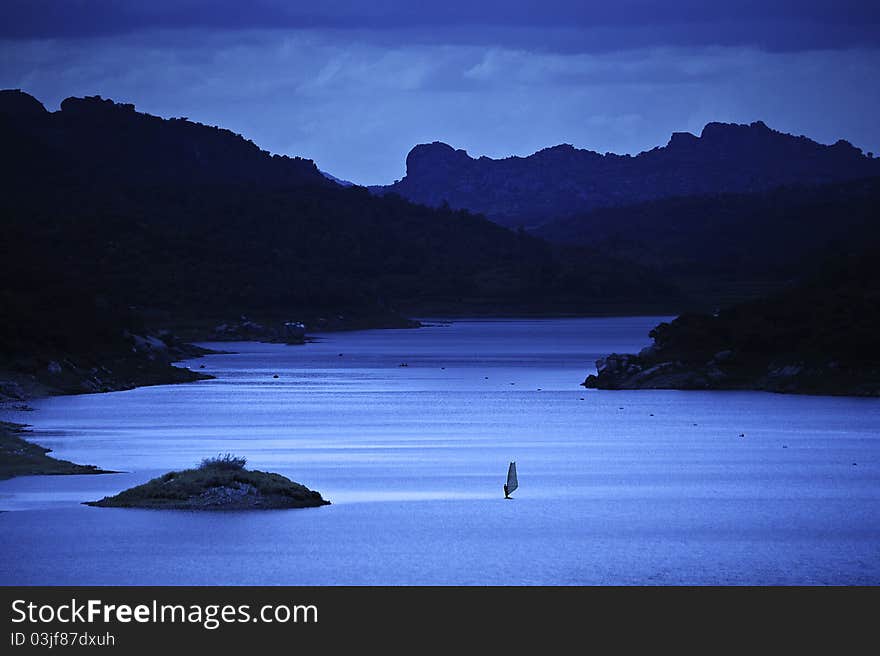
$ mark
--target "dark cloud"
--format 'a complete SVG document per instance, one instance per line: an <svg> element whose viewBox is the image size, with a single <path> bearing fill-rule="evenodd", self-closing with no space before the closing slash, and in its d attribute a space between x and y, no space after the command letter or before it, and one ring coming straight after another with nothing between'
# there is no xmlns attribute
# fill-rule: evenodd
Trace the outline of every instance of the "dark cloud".
<svg viewBox="0 0 880 656"><path fill-rule="evenodd" d="M880 3L850 0L783 2L751 0L724 3L701 0L622 0L597 2L550 0L492 0L484 1L462 0L422 3L411 0L327 0L304 3L285 0L215 0L211 2L188 0L155 0L151 2L121 2L117 0L4 0L0 15L0 38L81 38L128 34L144 30L173 29L247 30L252 29L331 29L365 31L377 41L418 43L445 42L579 52L590 52L661 46L751 45L774 51L880 45ZM561 38L546 38L555 33Z"/></svg>

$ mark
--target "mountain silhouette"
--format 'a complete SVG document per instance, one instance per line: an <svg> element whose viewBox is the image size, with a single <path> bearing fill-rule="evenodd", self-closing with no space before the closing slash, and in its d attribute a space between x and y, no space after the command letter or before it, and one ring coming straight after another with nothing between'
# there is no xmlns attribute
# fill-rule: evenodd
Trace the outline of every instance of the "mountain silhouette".
<svg viewBox="0 0 880 656"><path fill-rule="evenodd" d="M842 141L831 147L777 133L762 126L707 126L701 137L677 135L668 146L634 157L595 154L562 145L523 159L476 160L443 144L415 148L408 159L410 182L432 176L455 181L464 170L488 171L481 184L506 180L484 203L518 198L514 216L541 216L547 241L523 230L513 231L456 206L456 198L442 197L436 209L387 192L376 195L362 187L336 184L307 159L272 155L236 133L181 118L162 119L97 96L66 99L55 113L21 90L0 92L0 225L4 236L0 267L0 370L42 381L61 369L70 373L69 388L109 389L168 379L172 350L144 337L169 327L191 339L207 339L219 325L298 325L344 328L407 324L400 315L568 313L581 314L671 313L751 297L803 275L806 260L851 253L877 242L874 214L880 194L877 180L839 181L875 171L877 163ZM736 186L737 192L696 194L711 184ZM568 218L546 221L555 205L568 207ZM472 184L467 193L479 199L482 187ZM651 197L671 190L679 197Z"/></svg>
<svg viewBox="0 0 880 656"><path fill-rule="evenodd" d="M561 244L585 246L652 269L663 279L677 285L680 289L715 297L718 304L743 292L748 296L765 288L783 285L811 270L814 262L833 256L842 257L872 244L880 244L880 224L876 220L880 194L880 176L857 180L816 185L792 185L751 193L729 193L669 198L616 207L608 207L545 223L534 230L534 234Z"/></svg>
<svg viewBox="0 0 880 656"><path fill-rule="evenodd" d="M614 207L671 197L726 193L750 193L790 184L822 184L880 175L880 160L869 157L843 139L828 147L804 137L777 132L760 121L749 124L707 123L699 136L684 132L674 133L667 144L633 156L582 150L567 144L547 148L526 157L475 158L442 142L414 146L406 158L407 176L391 185L371 188L377 194L394 192L412 201L436 207L444 204L480 213L503 225L530 227L603 207Z"/></svg>
<svg viewBox="0 0 880 656"><path fill-rule="evenodd" d="M53 176L73 183L92 184L98 181L135 181L139 184L239 184L252 183L269 186L330 184L311 160L272 155L231 131L192 122L184 118L165 119L135 111L134 105L118 103L96 96L65 99L58 112L48 112L38 100L19 90L2 90L0 94L0 128L4 129L5 163L11 166L4 172L5 180L20 179L27 181L35 176Z"/></svg>
<svg viewBox="0 0 880 656"><path fill-rule="evenodd" d="M318 170L312 160L271 155L238 134L181 118L162 119L97 96L65 99L59 111L49 112L35 99L22 91L0 91L0 227L4 235L0 272L0 354L15 355L49 342L58 345L56 356L86 348L97 348L137 320L156 327L207 329L245 316L276 325L300 321L312 326L351 326L400 325L402 311L514 312L581 311L607 303L623 307L644 302L676 303L676 295L635 267L622 268L610 258L564 251L530 235L515 233L469 212L432 209L395 196L377 198L362 187L337 185Z"/></svg>

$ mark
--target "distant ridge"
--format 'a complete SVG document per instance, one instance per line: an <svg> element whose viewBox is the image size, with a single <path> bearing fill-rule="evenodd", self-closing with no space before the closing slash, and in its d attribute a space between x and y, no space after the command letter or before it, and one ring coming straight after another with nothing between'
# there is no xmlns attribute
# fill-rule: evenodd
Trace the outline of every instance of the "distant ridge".
<svg viewBox="0 0 880 656"><path fill-rule="evenodd" d="M45 362L24 362L24 371L47 371L49 363L88 350L103 350L114 339L125 353L129 335L145 335L147 326L212 337L234 325L259 325L268 336L286 335L288 323L322 327L409 326L403 311L526 313L590 311L660 302L664 308L680 304L680 294L631 266L621 273L614 259L563 252L538 238L514 233L474 214L429 208L394 196L378 198L359 185L343 186L327 178L311 160L272 155L240 135L183 118L166 119L137 112L133 106L95 96L65 99L58 111L50 112L36 99L17 89L0 92L0 224L4 237L0 273L0 359L35 353Z"/></svg>
<svg viewBox="0 0 880 656"><path fill-rule="evenodd" d="M346 187L355 186L355 183L342 179L336 177L329 173L325 171L320 171L323 176L329 180L341 186Z"/></svg>
<svg viewBox="0 0 880 656"><path fill-rule="evenodd" d="M56 175L91 183L98 181L136 181L140 184L256 184L269 187L330 184L311 160L270 154L243 137L229 130L205 125L180 118L165 119L136 111L133 104L119 103L97 96L66 98L57 112L50 112L36 99L21 90L1 90L0 95L0 125L15 125L11 133L5 133L7 155L3 162L14 162L14 166L4 173L6 181L17 177L29 180L42 175Z"/></svg>
<svg viewBox="0 0 880 656"><path fill-rule="evenodd" d="M4 236L0 270L0 398L24 399L15 386L38 384L65 391L97 391L200 378L199 374L169 366L187 356L174 332L187 340L209 340L232 333L247 338L288 337L291 323L311 329L412 326L400 312L419 316L672 313L691 308L708 310L784 286L814 269L816 262L876 248L879 180L866 179L878 163L843 141L829 147L774 132L765 126L707 126L700 137L676 134L667 146L634 157L603 155L559 145L526 158L476 160L443 144L415 148L408 159L411 182L427 175L457 181L465 170L476 183L461 188L486 203L501 200L518 213L606 201L619 204L572 216L578 223L545 221L543 233L556 245L523 231L512 231L464 210L413 204L398 194L374 195L361 186L342 187L326 177L311 160L272 155L236 133L179 118L163 119L96 96L66 99L55 113L22 91L0 91L0 224ZM768 186L791 178L797 183L757 192L694 194L710 185ZM639 194L673 193L689 195L632 204ZM803 180L861 175L862 180L806 185ZM874 319L856 329L874 337ZM498 186L497 174L509 167L509 181ZM843 328L838 339L849 340L854 329Z"/></svg>
<svg viewBox="0 0 880 656"><path fill-rule="evenodd" d="M391 185L371 188L377 194L394 192L409 200L435 207L447 202L451 208L478 212L503 225L533 227L548 221L604 207L613 207L672 197L724 193L749 193L792 184L824 184L880 175L880 159L874 159L842 139L829 147L802 136L794 136L771 129L760 120L749 124L708 123L699 136L684 132L674 132L667 144L633 156L577 149L567 143L547 148L528 156L499 159L473 157L442 142L416 145L407 156L407 176Z"/></svg>

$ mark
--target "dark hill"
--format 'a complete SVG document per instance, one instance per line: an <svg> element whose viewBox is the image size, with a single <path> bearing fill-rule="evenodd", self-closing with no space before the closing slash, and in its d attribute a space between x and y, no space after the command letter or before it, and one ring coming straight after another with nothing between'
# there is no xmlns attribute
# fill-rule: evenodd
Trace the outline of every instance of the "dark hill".
<svg viewBox="0 0 880 656"><path fill-rule="evenodd" d="M231 131L199 124L182 118L166 119L137 112L133 104L121 104L96 96L63 100L59 111L49 113L36 99L19 90L2 90L0 94L0 128L4 144L3 167L4 181L20 180L26 183L45 176L70 184L117 183L147 185L236 184L257 183L263 186L287 186L297 184L330 184L311 160L272 155Z"/></svg>
<svg viewBox="0 0 880 656"><path fill-rule="evenodd" d="M859 250L872 244L880 244L880 223L877 212L880 201L880 177L855 181L817 185L789 186L746 194L718 194L657 200L629 206L597 209L585 214L547 223L534 232L540 236L559 243L584 245L655 269L665 279L702 296L715 296L719 304L728 296L751 287L753 291L792 280L810 271L814 261Z"/></svg>
<svg viewBox="0 0 880 656"><path fill-rule="evenodd" d="M732 306L713 314L683 314L670 323L662 323L652 330L653 345L636 354L611 354L597 362L597 375L589 375L583 385L605 389L673 388L678 389L755 389L779 392L879 396L880 392L880 274L877 267L879 253L869 251L861 255L835 258L825 264L817 274L800 284L761 299Z"/></svg>
<svg viewBox="0 0 880 656"><path fill-rule="evenodd" d="M437 210L409 202L393 194L378 199L361 187L342 187L326 179L310 160L269 155L238 135L181 119L161 119L97 97L65 100L58 112L48 112L28 94L9 90L0 95L0 227L4 236L0 249L0 368L47 371L74 361L76 371L101 369L95 358L110 350L121 357L144 344L137 338L163 327L188 328L193 336L207 337L215 325L246 316L261 322L304 321L310 329L335 324L341 328L401 324L400 310L460 312L576 312L615 311L651 304L658 310L673 308L679 299L647 273L587 251L564 251L530 235L513 233L467 211ZM147 341L144 364L166 360L161 345ZM99 389L112 376L100 375Z"/></svg>
<svg viewBox="0 0 880 656"><path fill-rule="evenodd" d="M674 133L667 145L632 156L581 150L565 144L547 148L527 157L512 157L496 160L485 157L471 158L467 153L440 142L415 146L407 157L407 176L390 186L372 188L377 194L392 191L413 201L436 207L446 202L452 207L476 211L504 225L534 227L545 222L603 207L612 207L676 196L753 192L791 184L818 184L880 175L880 161L864 156L860 150L842 140L828 147L804 137L779 133L759 121L748 125L708 123L699 137L688 133Z"/></svg>

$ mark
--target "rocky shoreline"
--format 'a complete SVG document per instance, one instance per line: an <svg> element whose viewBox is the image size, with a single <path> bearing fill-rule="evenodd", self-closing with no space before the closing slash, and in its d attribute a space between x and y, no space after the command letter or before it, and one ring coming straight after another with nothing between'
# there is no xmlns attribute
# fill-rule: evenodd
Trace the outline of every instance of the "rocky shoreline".
<svg viewBox="0 0 880 656"><path fill-rule="evenodd" d="M213 376L172 365L180 360L204 356L215 351L179 341L169 334L160 333L156 335L129 334L124 337L129 345L128 349L115 348L104 353L85 351L81 353L60 353L52 349L33 350L27 353L0 358L0 406L15 410L28 410L27 401L33 397L118 391L144 386L189 382L211 378Z"/></svg>
<svg viewBox="0 0 880 656"><path fill-rule="evenodd" d="M213 378L209 375L173 365L177 361L209 354L214 351L181 342L167 332L152 334L134 334L126 332L120 341L105 352L97 352L88 347L74 353L62 353L56 348L31 348L25 353L0 356L0 410L12 411L5 415L32 410L28 403L31 399L48 396L119 391L143 386L181 383ZM82 465L48 456L51 450L25 439L27 425L22 423L0 422L0 480L17 476L116 473L91 465Z"/></svg>
<svg viewBox="0 0 880 656"><path fill-rule="evenodd" d="M662 360L649 355L611 354L596 361L597 373L588 375L582 385L587 388L608 390L647 389L709 390L748 390L798 394L861 396L880 396L880 369L856 369L834 361L822 363L799 361L761 360L742 362L733 351L724 349L703 363L690 363L679 360Z"/></svg>
<svg viewBox="0 0 880 656"><path fill-rule="evenodd" d="M421 326L420 322L393 313L380 316L351 316L313 317L306 321L253 319L243 316L236 319L201 323L183 322L175 324L173 331L158 329L140 334L126 332L123 337L125 348L117 344L106 350L84 349L79 353L63 352L48 348L37 348L13 355L0 355L0 409L29 410L27 403L29 399L45 396L122 391L144 386L184 383L214 378L210 375L173 365L177 362L220 352L198 346L191 342L230 341L254 341L300 345L309 341L307 333L332 332L373 328L416 328Z"/></svg>
<svg viewBox="0 0 880 656"><path fill-rule="evenodd" d="M778 293L753 301L736 304L710 314L690 313L660 324L648 333L654 343L637 354L611 354L596 361L597 373L587 377L583 386L601 389L660 389L759 390L783 393L879 397L880 393L880 354L877 336L880 329L880 279L876 265L876 252L828 260L813 276Z"/></svg>
<svg viewBox="0 0 880 656"><path fill-rule="evenodd" d="M190 341L259 341L299 345L308 341L306 331L327 332L381 327L414 328L421 326L419 322L393 314L381 317L335 316L331 318L316 317L307 324L296 321L255 321L244 316L210 325L183 325L173 333L164 328L138 335L125 331L122 340L123 348L118 343L105 350L84 349L76 353L63 353L51 348L32 348L26 353L0 356L0 410L13 415L32 410L28 403L31 399L49 396L123 391L145 386L185 383L215 378L215 376L173 365L177 362L219 352L194 345ZM80 465L45 455L50 451L21 437L26 432L26 424L0 421L0 480L20 475L113 473L91 465Z"/></svg>
<svg viewBox="0 0 880 656"><path fill-rule="evenodd" d="M338 332L354 330L392 328L419 328L421 323L392 312L386 314L310 316L301 319L263 318L253 318L245 315L232 319L225 319L213 322L183 322L175 324L174 333L188 342L223 341L255 341L296 345L302 344L309 340L308 333Z"/></svg>

